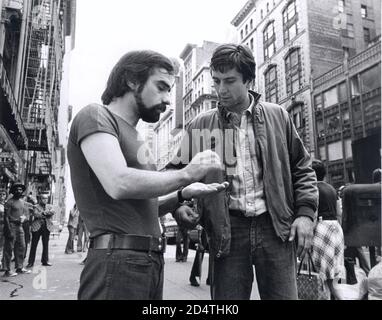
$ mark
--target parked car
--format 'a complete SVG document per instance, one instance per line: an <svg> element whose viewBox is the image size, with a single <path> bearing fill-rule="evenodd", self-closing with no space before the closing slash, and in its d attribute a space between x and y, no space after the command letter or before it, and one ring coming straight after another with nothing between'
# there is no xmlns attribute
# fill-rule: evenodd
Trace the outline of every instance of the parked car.
<svg viewBox="0 0 382 320"><path fill-rule="evenodd" d="M176 242L176 236L178 228L178 226L175 220L172 216L171 213L169 213L160 218L160 221L163 229L163 233L164 233L167 239L167 243L170 244L175 244Z"/></svg>

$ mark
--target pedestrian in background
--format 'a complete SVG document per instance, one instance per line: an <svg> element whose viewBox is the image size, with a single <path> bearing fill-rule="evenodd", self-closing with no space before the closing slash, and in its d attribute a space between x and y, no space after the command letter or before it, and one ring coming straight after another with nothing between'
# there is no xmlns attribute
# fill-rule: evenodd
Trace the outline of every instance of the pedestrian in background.
<svg viewBox="0 0 382 320"><path fill-rule="evenodd" d="M88 247L89 237L89 233L87 229L81 214L81 212L79 212L78 224L77 231L77 252L86 252Z"/></svg>
<svg viewBox="0 0 382 320"><path fill-rule="evenodd" d="M29 207L22 198L26 188L23 184L17 182L11 187L10 192L13 196L5 203L4 236L5 234L4 255L4 267L5 271L4 276L16 276L17 274L30 273L31 271L26 269L23 267L25 250L25 236L23 228L23 222L27 219L29 219ZM12 252L14 255L16 272L11 272L11 264Z"/></svg>
<svg viewBox="0 0 382 320"><path fill-rule="evenodd" d="M4 235L4 210L5 210L4 206L6 201L7 195L7 193L5 189L0 189L0 271L4 271L3 266L3 256L4 240L5 242Z"/></svg>
<svg viewBox="0 0 382 320"><path fill-rule="evenodd" d="M68 227L69 234L66 246L65 252L66 254L70 254L74 253L74 242L77 232L78 223L79 217L79 211L76 204L75 203L73 207L70 211L67 227Z"/></svg>
<svg viewBox="0 0 382 320"><path fill-rule="evenodd" d="M28 213L29 219L27 219L23 222L23 226L25 242L24 259L25 259L27 255L28 247L31 241L31 224L33 216L34 208L34 207L37 203L37 201L33 196L31 191L28 196L25 197L25 203L28 209Z"/></svg>
<svg viewBox="0 0 382 320"><path fill-rule="evenodd" d="M27 268L33 267L35 260L36 252L38 243L40 238L42 238L42 253L41 262L43 266L49 266L53 265L49 261L49 244L50 232L53 231L53 224L52 220L55 213L53 210L52 206L48 204L49 198L47 194L39 194L39 203L34 207L32 221L31 225L32 237L32 241L29 256Z"/></svg>
<svg viewBox="0 0 382 320"><path fill-rule="evenodd" d="M186 228L182 226L178 226L176 237L176 262L187 262L189 247L189 240L190 242L189 234L189 230Z"/></svg>
<svg viewBox="0 0 382 320"><path fill-rule="evenodd" d="M202 270L202 265L205 253L208 248L207 234L206 233L204 229L199 225L197 226L198 234L198 242L196 245L196 251L189 279L191 285L194 286L198 286L200 285L197 279L198 277L201 282ZM206 280L206 284L210 286L210 279L211 265L209 262L208 267L208 274Z"/></svg>
<svg viewBox="0 0 382 320"><path fill-rule="evenodd" d="M337 194L335 189L328 183L324 181L326 170L324 164L319 160L312 160L312 168L315 170L318 182L317 185L319 193L318 220L314 230L312 242L311 255L316 271L319 273L324 285L324 292L327 300L334 299L338 299L333 286L334 279L344 279L346 275L344 264L344 237L342 228L337 219L338 215Z"/></svg>

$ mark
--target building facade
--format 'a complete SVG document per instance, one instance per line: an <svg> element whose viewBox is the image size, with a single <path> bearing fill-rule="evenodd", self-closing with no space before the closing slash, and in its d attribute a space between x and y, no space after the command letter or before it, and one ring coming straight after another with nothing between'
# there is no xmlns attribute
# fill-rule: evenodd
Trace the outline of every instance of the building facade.
<svg viewBox="0 0 382 320"><path fill-rule="evenodd" d="M15 90L21 80L19 71L21 67L20 65L19 54L21 28L23 17L23 1L9 1L1 0L0 3L0 188L8 189L12 183L18 180L24 181L26 176L25 169L26 164L23 156L23 152L28 146L28 140L21 114L21 107Z"/></svg>
<svg viewBox="0 0 382 320"><path fill-rule="evenodd" d="M42 192L49 195L51 204L59 205L63 203L63 194L53 194L62 192L62 188L55 185L63 173L61 169L64 155L61 149L65 141L60 141L58 132L61 86L63 67L63 59L65 52L65 40L67 36L74 35L76 4L75 0L0 0L0 67L1 73L0 110L1 140L6 142L0 153L1 162L0 167L0 183L2 187L9 188L12 183L17 180L25 183L27 187L27 192L35 196Z"/></svg>
<svg viewBox="0 0 382 320"><path fill-rule="evenodd" d="M371 183L373 170L381 167L381 42L377 41L361 53L348 59L342 64L319 77L313 80L314 119L316 136L316 157L326 162L329 182L336 187L350 183Z"/></svg>
<svg viewBox="0 0 382 320"><path fill-rule="evenodd" d="M202 45L198 46L194 44L187 44L180 55L180 57L183 61L184 67L183 103L184 123L185 128L200 112L209 110L212 108L216 107L217 99L217 95L213 88L212 82L209 71L209 64L213 51L220 45L217 43L208 41L204 41Z"/></svg>
<svg viewBox="0 0 382 320"><path fill-rule="evenodd" d="M154 126L154 145L153 150L158 170L162 170L167 163L172 159L180 143L183 132L183 69L179 66L179 70L175 78L175 82L171 92L171 101L165 113L162 114L160 119Z"/></svg>
<svg viewBox="0 0 382 320"><path fill-rule="evenodd" d="M315 155L315 138L311 95L312 89L312 79L321 75L342 63L347 57L351 57L366 49L370 41L380 34L380 1L368 0L249 0L231 22L237 29L239 42L249 47L253 51L257 65L257 78L253 88L262 94L264 100L280 104L289 112L304 143L310 153Z"/></svg>

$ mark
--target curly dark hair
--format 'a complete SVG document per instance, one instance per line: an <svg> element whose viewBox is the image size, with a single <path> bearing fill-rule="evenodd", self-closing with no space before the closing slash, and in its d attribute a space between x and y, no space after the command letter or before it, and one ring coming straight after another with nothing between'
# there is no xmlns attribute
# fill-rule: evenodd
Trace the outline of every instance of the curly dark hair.
<svg viewBox="0 0 382 320"><path fill-rule="evenodd" d="M256 64L253 55L251 51L248 47L242 45L230 44L224 44L216 48L211 59L210 66L212 70L218 71L223 73L234 68L240 73L242 74L244 83L248 81L254 81L256 74Z"/></svg>
<svg viewBox="0 0 382 320"><path fill-rule="evenodd" d="M112 102L114 98L122 97L126 93L133 90L127 85L130 82L137 84L141 87L145 84L147 80L152 73L154 68L164 68L169 74L174 74L175 70L173 62L168 58L161 54L154 51L146 50L140 51L132 51L122 56L112 70L108 79L106 88L101 98L104 105L108 105Z"/></svg>

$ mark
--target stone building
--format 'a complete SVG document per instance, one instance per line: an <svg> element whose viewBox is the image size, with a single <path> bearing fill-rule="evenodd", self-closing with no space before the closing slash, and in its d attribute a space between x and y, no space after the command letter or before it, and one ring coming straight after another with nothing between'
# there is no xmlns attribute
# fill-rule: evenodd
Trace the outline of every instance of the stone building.
<svg viewBox="0 0 382 320"><path fill-rule="evenodd" d="M344 61L344 63L313 80L314 120L316 136L316 157L326 162L329 182L336 187L350 183L371 183L373 170L381 167L381 41L370 44L369 48L354 56Z"/></svg>
<svg viewBox="0 0 382 320"><path fill-rule="evenodd" d="M59 206L63 201L62 185L55 185L64 175L62 170L65 156L61 149L65 141L60 141L58 130L59 114L60 107L69 107L60 103L61 85L66 37L72 36L72 48L74 43L76 0L0 0L0 181L0 185L5 188L9 188L13 182L17 180L26 184L28 193L34 196L42 192L49 195L51 203ZM68 119L64 117L66 124Z"/></svg>
<svg viewBox="0 0 382 320"><path fill-rule="evenodd" d="M250 47L254 54L257 64L257 78L254 87L268 101L278 103L288 110L305 145L313 156L315 152L315 140L312 95L312 80L343 63L344 59L351 57L366 49L370 41L380 34L381 3L377 0L249 0L237 14L231 22L237 29L239 42Z"/></svg>

